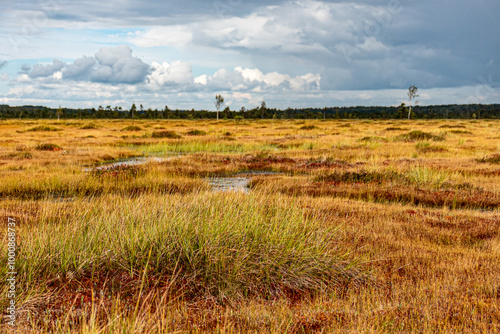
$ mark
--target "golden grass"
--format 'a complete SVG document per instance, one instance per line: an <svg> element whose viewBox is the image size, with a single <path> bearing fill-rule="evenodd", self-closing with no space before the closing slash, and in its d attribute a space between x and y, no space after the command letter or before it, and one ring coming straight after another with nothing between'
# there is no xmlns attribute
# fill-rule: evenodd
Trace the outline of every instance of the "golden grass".
<svg viewBox="0 0 500 334"><path fill-rule="evenodd" d="M18 332L145 333L202 332L312 332L491 333L500 331L500 210L499 121L245 121L130 121L114 120L78 121L9 121L0 122L0 182L2 233L1 258L6 261L7 246L6 217L18 220ZM213 193L205 177L228 176L251 171L270 171L284 174L252 176L250 193ZM165 159L129 167L114 167L85 171L91 166L141 156L157 156ZM0 307L6 309L6 286L1 286ZM37 150L44 144L58 144L59 150ZM153 135L160 132L180 134L176 136Z"/></svg>

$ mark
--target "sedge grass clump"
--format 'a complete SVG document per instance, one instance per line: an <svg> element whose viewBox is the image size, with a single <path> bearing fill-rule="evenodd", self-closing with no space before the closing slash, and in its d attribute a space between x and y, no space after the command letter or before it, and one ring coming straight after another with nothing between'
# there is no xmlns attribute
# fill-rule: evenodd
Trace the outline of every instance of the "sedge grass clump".
<svg viewBox="0 0 500 334"><path fill-rule="evenodd" d="M86 123L88 124L84 124L81 128L82 129L97 129L100 127L97 124L93 123Z"/></svg>
<svg viewBox="0 0 500 334"><path fill-rule="evenodd" d="M343 128L350 128L351 126L351 124L349 123L344 123L346 124L342 124L338 125L338 127Z"/></svg>
<svg viewBox="0 0 500 334"><path fill-rule="evenodd" d="M429 133L417 130L418 131L412 131L406 134L401 135L395 138L398 140L405 141L419 141L426 140L441 141L445 140L445 136L444 134L436 135Z"/></svg>
<svg viewBox="0 0 500 334"><path fill-rule="evenodd" d="M380 183L395 180L401 177L396 173L391 171L381 172L357 171L337 171L327 175L315 177L314 181L319 182L325 182L348 183Z"/></svg>
<svg viewBox="0 0 500 334"><path fill-rule="evenodd" d="M488 157L484 157L480 159L475 160L480 163L485 163L500 164L500 154L495 154L493 155Z"/></svg>
<svg viewBox="0 0 500 334"><path fill-rule="evenodd" d="M317 126L313 125L306 125L299 128L302 130L309 130L320 129Z"/></svg>
<svg viewBox="0 0 500 334"><path fill-rule="evenodd" d="M37 150L44 151L59 151L62 149L59 145L51 143L43 143L38 145L34 148Z"/></svg>
<svg viewBox="0 0 500 334"><path fill-rule="evenodd" d="M98 168L92 171L92 176L101 179L106 179L125 180L138 177L145 174L145 170L139 166L130 165L122 164L118 165L104 168Z"/></svg>
<svg viewBox="0 0 500 334"><path fill-rule="evenodd" d="M44 131L50 132L48 131L62 131L62 129L56 127L41 125L39 126L38 126L31 128L25 131L31 132Z"/></svg>
<svg viewBox="0 0 500 334"><path fill-rule="evenodd" d="M29 149L27 147L26 145L17 145L15 148L15 150L19 152L23 152Z"/></svg>
<svg viewBox="0 0 500 334"><path fill-rule="evenodd" d="M412 169L406 174L406 178L409 182L418 186L432 186L436 188L440 188L448 181L449 177L447 173L438 171L427 167L417 167Z"/></svg>
<svg viewBox="0 0 500 334"><path fill-rule="evenodd" d="M472 135L473 133L469 131L459 130L451 130L447 132L450 132L448 133L459 134L465 134Z"/></svg>
<svg viewBox="0 0 500 334"><path fill-rule="evenodd" d="M443 125L439 127L442 128L451 128L449 129L458 128L467 128L463 125Z"/></svg>
<svg viewBox="0 0 500 334"><path fill-rule="evenodd" d="M374 136L368 136L360 139L359 141L368 142L388 142L388 140L386 138Z"/></svg>
<svg viewBox="0 0 500 334"><path fill-rule="evenodd" d="M134 125L130 125L128 126L127 126L121 129L121 131L138 131L142 130L142 128L138 126Z"/></svg>
<svg viewBox="0 0 500 334"><path fill-rule="evenodd" d="M173 131L155 131L157 132L153 132L151 136L153 138L162 138L179 139L183 137Z"/></svg>
<svg viewBox="0 0 500 334"><path fill-rule="evenodd" d="M254 296L269 299L284 297L298 297L361 285L369 282L368 276L362 273L358 264L351 256L336 250L341 241L337 226L326 226L311 218L290 199L282 196L273 196L215 193L206 192L186 196L170 195L161 197L144 195L134 198L106 196L89 201L77 200L63 211L56 211L50 202L46 203L32 232L35 237L26 239L17 256L18 279L20 284L34 287L37 283L51 281L56 290L59 278L70 276L79 282L86 282L106 293L120 293L126 288L140 287L140 291L154 288L163 282L172 295L167 298L182 296L189 300L205 298L231 302ZM118 278L114 284L105 284L124 275L131 278L132 282L123 282ZM6 260L7 252L1 252L0 259ZM0 269L0 274L5 274L5 267Z"/></svg>
<svg viewBox="0 0 500 334"><path fill-rule="evenodd" d="M28 151L23 151L25 152L21 152L16 155L21 159L32 159L32 153Z"/></svg>
<svg viewBox="0 0 500 334"><path fill-rule="evenodd" d="M443 152L447 151L447 149L443 147L439 146L433 146L428 142L420 142L416 144L416 148L418 152L423 153L439 152Z"/></svg>
<svg viewBox="0 0 500 334"><path fill-rule="evenodd" d="M204 131L195 129L190 131L189 131L185 134L192 136L202 136L208 134Z"/></svg>

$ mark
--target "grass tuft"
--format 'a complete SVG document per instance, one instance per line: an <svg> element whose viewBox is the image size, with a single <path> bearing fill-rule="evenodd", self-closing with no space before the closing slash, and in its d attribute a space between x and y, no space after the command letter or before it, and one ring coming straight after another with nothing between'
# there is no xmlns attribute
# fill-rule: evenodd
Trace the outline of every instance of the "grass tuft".
<svg viewBox="0 0 500 334"><path fill-rule="evenodd" d="M305 125L299 128L302 130L308 130L319 129L319 127L312 125Z"/></svg>
<svg viewBox="0 0 500 334"><path fill-rule="evenodd" d="M297 208L290 199L275 197L205 193L188 196L170 196L166 197L142 196L133 199L111 196L96 198L92 202L78 201L62 216L40 217L40 224L33 228L38 240L26 240L18 256L19 280L30 286L44 280L58 281L57 277L66 277L69 272L73 279L83 282L92 277L92 284L98 283L98 278L131 276L135 282L142 281L141 289L153 288L158 277L172 285L171 289L183 294L186 299L214 298L222 303L235 301L252 296L268 299L305 295L336 290L369 283L369 277L361 272L359 265L348 256L336 251L336 244L340 242L337 226L327 227L307 217L303 209ZM126 285L118 280L110 293L122 292ZM49 214L51 204L41 211ZM6 260L6 253L1 253L0 258ZM168 279L179 276L179 280Z"/></svg>
<svg viewBox="0 0 500 334"><path fill-rule="evenodd" d="M476 161L481 163L485 163L500 164L500 154L495 154L489 157L484 157L480 159L477 159Z"/></svg>
<svg viewBox="0 0 500 334"><path fill-rule="evenodd" d="M167 138L178 139L182 138L180 135L173 131L157 131L152 133L152 138Z"/></svg>
<svg viewBox="0 0 500 334"><path fill-rule="evenodd" d="M38 126L31 128L25 131L31 132L44 131L50 132L48 131L62 131L62 129L56 127L40 125L41 126Z"/></svg>
<svg viewBox="0 0 500 334"><path fill-rule="evenodd" d="M368 136L360 139L359 141L370 142L388 142L388 140L386 138L373 136Z"/></svg>
<svg viewBox="0 0 500 334"><path fill-rule="evenodd" d="M412 131L406 134L403 134L395 138L398 140L405 141L417 141L426 140L441 141L445 140L445 136L444 134L436 135L429 133L417 130L418 131Z"/></svg>
<svg viewBox="0 0 500 334"><path fill-rule="evenodd" d="M356 183L368 183L370 182L381 183L381 182L393 180L399 177L397 173L391 172L379 172L357 171L339 171L323 176L316 177L314 180L317 182L322 182L320 181L329 182Z"/></svg>
<svg viewBox="0 0 500 334"><path fill-rule="evenodd" d="M200 136L208 134L204 131L195 129L196 130L192 130L186 133L187 135L196 136Z"/></svg>
<svg viewBox="0 0 500 334"><path fill-rule="evenodd" d="M99 128L97 124L93 123L86 123L88 124L84 124L81 128L82 129L97 129Z"/></svg>
<svg viewBox="0 0 500 334"><path fill-rule="evenodd" d="M440 152L444 152L449 151L445 148L440 146L433 146L428 142L420 142L416 144L416 148L418 152L423 153Z"/></svg>
<svg viewBox="0 0 500 334"><path fill-rule="evenodd" d="M34 148L37 150L46 151L58 151L62 149L61 147L55 144L49 143L43 143L38 145Z"/></svg>
<svg viewBox="0 0 500 334"><path fill-rule="evenodd" d="M469 131L459 130L451 130L447 132L450 132L448 133L461 134L470 134L472 135L473 133Z"/></svg>
<svg viewBox="0 0 500 334"><path fill-rule="evenodd" d="M142 128L138 126L132 125L128 125L130 126L127 126L121 129L121 131L138 131L142 130Z"/></svg>

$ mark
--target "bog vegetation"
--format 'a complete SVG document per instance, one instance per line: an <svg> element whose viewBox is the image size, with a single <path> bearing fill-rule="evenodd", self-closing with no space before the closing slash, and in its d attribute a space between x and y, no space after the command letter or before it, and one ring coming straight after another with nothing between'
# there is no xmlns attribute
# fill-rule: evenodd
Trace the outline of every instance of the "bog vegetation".
<svg viewBox="0 0 500 334"><path fill-rule="evenodd" d="M19 332L144 333L196 332L299 333L326 332L414 332L423 333L500 332L500 120L365 121L361 120L95 120L59 120L5 120L0 122L0 207L2 223L1 262L7 263L7 218L15 218L17 224L17 324ZM248 180L226 191L219 191L211 180ZM0 308L6 311L8 286L4 281L1 286ZM1 266L0 273L4 278L8 268Z"/></svg>

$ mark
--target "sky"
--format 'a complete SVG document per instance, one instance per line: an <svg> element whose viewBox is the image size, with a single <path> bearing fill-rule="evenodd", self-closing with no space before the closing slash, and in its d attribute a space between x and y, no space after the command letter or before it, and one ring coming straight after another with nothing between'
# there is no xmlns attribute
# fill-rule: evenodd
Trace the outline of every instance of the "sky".
<svg viewBox="0 0 500 334"><path fill-rule="evenodd" d="M419 87L419 105L500 103L500 19L500 2L496 0L373 0L369 1L201 0L192 1L156 0L143 1L123 0L22 0L2 0L0 15L0 104L60 106L79 108L117 106L127 109L134 103L148 108L195 109L215 110L215 94L221 94L232 111L257 107L264 100L269 108L288 108L351 106L393 106L408 102L407 89L412 85Z"/></svg>

